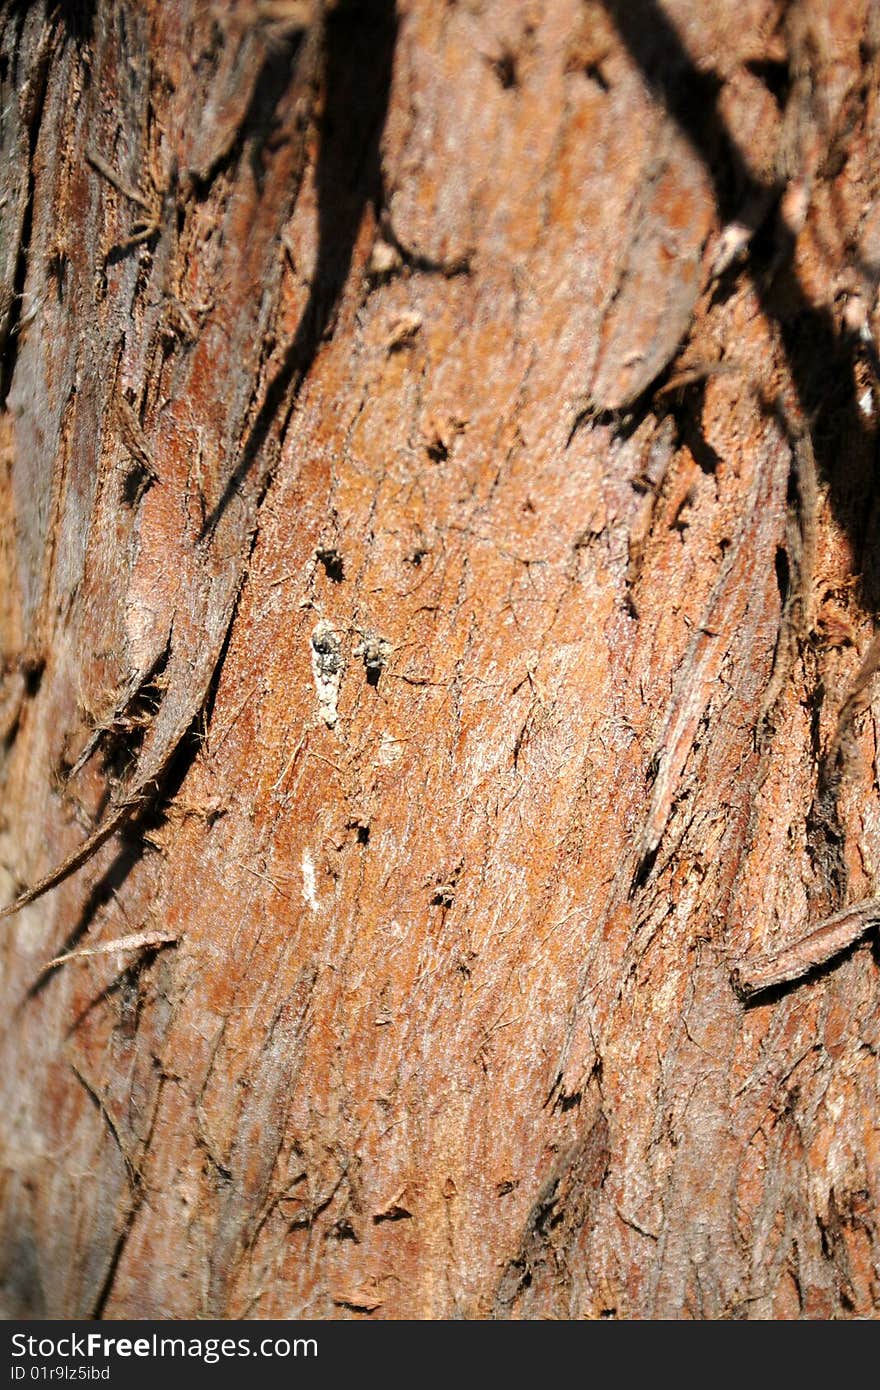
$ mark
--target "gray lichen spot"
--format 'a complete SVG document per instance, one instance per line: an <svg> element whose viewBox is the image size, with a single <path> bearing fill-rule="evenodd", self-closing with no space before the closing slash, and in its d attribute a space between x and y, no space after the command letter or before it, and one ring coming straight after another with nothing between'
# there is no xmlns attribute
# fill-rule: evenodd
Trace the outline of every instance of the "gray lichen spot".
<svg viewBox="0 0 880 1390"><path fill-rule="evenodd" d="M372 632L364 632L360 642L355 648L353 654L355 658L361 658L366 669L367 683L373 686L377 686L382 671L386 666L392 650L391 643L386 639Z"/></svg>
<svg viewBox="0 0 880 1390"><path fill-rule="evenodd" d="M344 666L340 640L330 623L322 618L312 631L310 644L313 678L318 699L319 715L328 727L334 727L338 719L337 702Z"/></svg>

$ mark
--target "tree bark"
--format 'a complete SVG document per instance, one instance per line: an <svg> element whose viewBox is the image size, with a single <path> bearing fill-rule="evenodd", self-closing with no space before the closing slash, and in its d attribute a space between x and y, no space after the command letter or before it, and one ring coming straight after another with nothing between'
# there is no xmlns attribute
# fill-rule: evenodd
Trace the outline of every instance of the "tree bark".
<svg viewBox="0 0 880 1390"><path fill-rule="evenodd" d="M870 0L547 0L230 3L6 3L1 6L3 199L0 207L2 782L3 999L2 1284L6 1317L761 1318L875 1316L880 1310L880 999L873 931L880 829L873 629L880 590L877 541L878 9Z"/></svg>

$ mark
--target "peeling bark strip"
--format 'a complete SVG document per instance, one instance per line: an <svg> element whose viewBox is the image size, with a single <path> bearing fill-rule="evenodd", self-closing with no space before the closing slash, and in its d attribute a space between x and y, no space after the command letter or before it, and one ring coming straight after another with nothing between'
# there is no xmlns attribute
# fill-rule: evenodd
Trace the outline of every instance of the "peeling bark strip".
<svg viewBox="0 0 880 1390"><path fill-rule="evenodd" d="M874 898L855 904L830 917L807 935L783 950L744 960L732 972L732 982L737 992L744 1000L783 984L796 982L818 967L827 963L861 940L880 923L880 899Z"/></svg>
<svg viewBox="0 0 880 1390"><path fill-rule="evenodd" d="M55 957L47 963L46 970L74 960L92 958L97 956L123 953L157 948L161 946L175 944L179 939L179 935L155 930L141 931L93 946L67 952Z"/></svg>
<svg viewBox="0 0 880 1390"><path fill-rule="evenodd" d="M112 836L160 795L171 761L206 700L224 650L255 535L258 510L269 483L294 394L320 335L320 319L309 300L284 361L261 391L264 363L257 361L252 401L240 399L227 425L227 465L221 455L196 477L202 526L194 536L189 510L193 465L184 473L176 546L181 548L182 582L162 620L153 624L162 641L122 683L127 690L140 683L143 669L164 665L161 699L146 728L134 769L112 796L100 822L79 846L0 912L0 919L8 918L49 891L87 863ZM294 59L291 38L302 27L303 5L291 10L281 36L271 36L263 70L251 59L256 78L249 104L222 134L222 148L196 131L188 173L181 179L173 158L168 172L166 202L191 194L193 183L210 184L253 142L251 158L262 158L274 116L265 90L276 87L271 102L287 106L288 134L278 157L284 172L270 184L265 225L250 254L259 267L257 290L278 280L278 237L297 193L306 163L312 107L322 74L324 58L324 5L317 0L308 8L309 26ZM194 353L184 353L164 416L155 422L149 440L126 397L111 393L108 405L114 423L122 416L121 436L129 452L135 439L135 454L160 493L175 491L170 462L177 449L192 453L192 394L207 363L208 333L205 325ZM111 248L116 255L157 237L149 262L164 271L160 302L172 298L168 283L175 249L173 219L156 216L147 229ZM83 160L126 198L144 208L150 204L90 148ZM229 265L226 295L238 277L244 300L239 330L247 337L247 320L261 309L244 271ZM146 546L147 522L143 522L140 543L146 559L160 574L167 564L160 534L154 537L155 554ZM286 67L280 66L270 44L288 43ZM272 330L265 321L249 335L258 341ZM143 593L131 593L128 609L146 604ZM179 305L184 321L193 322L189 310ZM88 751L77 760L73 771L79 771ZM124 325L123 342L135 326ZM267 22L285 17L266 13ZM168 325L153 325L167 336ZM213 152L205 155L205 138Z"/></svg>
<svg viewBox="0 0 880 1390"><path fill-rule="evenodd" d="M91 860L95 854L128 820L144 803L146 796L146 787L140 787L136 784L129 799L108 811L100 825L92 832L80 846L51 871L0 911L0 920L8 919L58 885ZM178 738L167 750L167 759L170 760L176 746L191 721L187 721Z"/></svg>

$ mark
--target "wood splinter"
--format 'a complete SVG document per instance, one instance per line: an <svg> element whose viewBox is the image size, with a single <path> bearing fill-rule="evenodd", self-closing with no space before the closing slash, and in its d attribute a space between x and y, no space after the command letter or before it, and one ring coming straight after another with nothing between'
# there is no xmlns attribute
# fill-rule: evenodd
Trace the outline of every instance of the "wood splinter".
<svg viewBox="0 0 880 1390"><path fill-rule="evenodd" d="M830 961L858 942L880 923L880 897L860 901L831 916L806 936L785 949L744 960L733 969L731 977L734 989L746 1001L772 988L799 980L816 968Z"/></svg>

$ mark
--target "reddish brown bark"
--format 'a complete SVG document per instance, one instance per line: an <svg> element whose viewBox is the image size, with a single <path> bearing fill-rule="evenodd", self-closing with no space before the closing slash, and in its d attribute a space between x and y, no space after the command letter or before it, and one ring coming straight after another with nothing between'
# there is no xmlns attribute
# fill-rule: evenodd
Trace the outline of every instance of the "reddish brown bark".
<svg viewBox="0 0 880 1390"><path fill-rule="evenodd" d="M875 463L878 197L877 11L865 0L584 3L580 0L311 5L112 3L2 6L4 414L2 418L3 891L8 904L89 845L73 871L3 922L3 1283L6 1315L141 1317L831 1317L878 1313L878 984L872 939L746 1006L730 982L736 968L789 946L847 904L875 896L880 824L871 639L878 596Z"/></svg>

